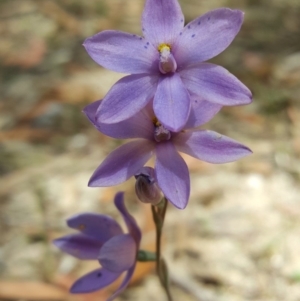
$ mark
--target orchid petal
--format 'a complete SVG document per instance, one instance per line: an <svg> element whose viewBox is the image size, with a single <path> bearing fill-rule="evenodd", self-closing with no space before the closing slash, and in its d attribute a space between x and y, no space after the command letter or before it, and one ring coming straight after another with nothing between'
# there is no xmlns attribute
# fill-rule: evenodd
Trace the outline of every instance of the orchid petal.
<svg viewBox="0 0 300 301"><path fill-rule="evenodd" d="M99 268L99 269L93 271L85 275L77 280L72 286L70 290L70 292L74 294L87 293L93 292L103 288L109 285L117 279L121 274L122 273L115 273L107 270L103 268Z"/></svg>
<svg viewBox="0 0 300 301"><path fill-rule="evenodd" d="M97 126L95 115L96 117L96 112L98 109L102 101L102 99L100 100L98 100L87 105L82 111L86 116L88 119L93 125L95 127L100 131L98 128L98 124Z"/></svg>
<svg viewBox="0 0 300 301"><path fill-rule="evenodd" d="M182 12L181 8L177 0L146 0L145 7L143 13L142 19L143 31L144 36L156 47L162 44L172 44L175 39L180 32L183 28L184 24L184 16Z"/></svg>
<svg viewBox="0 0 300 301"><path fill-rule="evenodd" d="M119 294L123 292L128 285L133 275L135 268L136 265L134 265L128 270L126 275L121 284L115 293L107 299L107 301L111 301L116 298Z"/></svg>
<svg viewBox="0 0 300 301"><path fill-rule="evenodd" d="M186 206L189 198L190 190L190 181L188 168L186 164L182 158L178 153L172 143L158 143L156 149L156 160L155 167L158 183L161 189L168 200L176 207L183 210Z"/></svg>
<svg viewBox="0 0 300 301"><path fill-rule="evenodd" d="M104 98L96 113L96 121L103 123L116 123L122 121L131 117L140 111L150 100L154 95L157 85L158 77L145 74L139 75L130 75L125 77L121 79L112 87Z"/></svg>
<svg viewBox="0 0 300 301"><path fill-rule="evenodd" d="M161 77L154 98L153 108L156 116L161 123L167 128L172 131L176 132L182 129L186 123L189 115L190 109L190 97L188 92L182 82L179 75L176 73L172 74L174 75Z"/></svg>
<svg viewBox="0 0 300 301"><path fill-rule="evenodd" d="M199 97L192 96L191 99L191 111L187 122L184 127L186 129L191 128L195 128L204 124L210 120L219 112L222 107L221 105L210 102L204 100Z"/></svg>
<svg viewBox="0 0 300 301"><path fill-rule="evenodd" d="M197 18L185 26L185 27L176 40L172 48L172 52L176 60L179 69L184 68L189 65L209 60L219 54L229 46L241 28L244 12L237 10L233 10L226 8L222 8L213 10Z"/></svg>
<svg viewBox="0 0 300 301"><path fill-rule="evenodd" d="M124 203L124 193L122 192L120 192L116 194L114 201L116 208L118 209L122 216L125 222L129 232L134 239L135 241L137 246L139 246L141 238L141 232L135 220L129 213Z"/></svg>
<svg viewBox="0 0 300 301"><path fill-rule="evenodd" d="M68 219L67 223L70 228L76 229L80 231L84 234L88 236L92 237L100 242L104 243L105 242L112 237L116 235L122 234L123 232L119 224L112 218L106 215L99 214L93 213L83 213L74 216Z"/></svg>
<svg viewBox="0 0 300 301"><path fill-rule="evenodd" d="M174 142L178 151L185 153L191 156L210 163L216 163L214 164L225 163L235 161L252 153L249 148L230 138L222 135L213 131L204 130L202 131L188 131L184 133L181 133L174 138Z"/></svg>
<svg viewBox="0 0 300 301"><path fill-rule="evenodd" d="M125 271L132 267L136 259L137 248L134 238L129 234L122 234L113 237L105 243L103 245L100 251L98 259L102 267L108 270L116 273Z"/></svg>
<svg viewBox="0 0 300 301"><path fill-rule="evenodd" d="M118 139L139 138L143 138L151 140L153 136L153 130L151 129L151 125L153 128L153 113L149 115L149 110L144 108L133 116L126 120L113 124L109 124L101 123L95 119L96 112L102 100L100 100L86 106L83 110L84 113L97 130L106 135Z"/></svg>
<svg viewBox="0 0 300 301"><path fill-rule="evenodd" d="M181 77L183 82L189 91L208 101L222 105L229 106L249 104L252 100L252 95L249 89L234 76L223 67L207 63L203 63L196 67L188 68L180 72Z"/></svg>
<svg viewBox="0 0 300 301"><path fill-rule="evenodd" d="M111 152L97 169L92 176L89 182L89 187L100 187L113 186L121 183L125 181L136 173L149 159L152 155L153 145L150 141L142 139L138 139L140 140L130 142L124 145L123 145Z"/></svg>
<svg viewBox="0 0 300 301"><path fill-rule="evenodd" d="M86 39L83 45L90 56L94 61L105 68L118 72L134 74L158 72L158 62L159 56L157 51L153 45L143 38L133 34L129 34L124 32L111 30L106 30Z"/></svg>
<svg viewBox="0 0 300 301"><path fill-rule="evenodd" d="M96 259L98 258L100 249L102 245L102 243L88 236L81 234L70 234L72 235L67 235L60 238L54 240L53 243L54 245L63 251L79 259Z"/></svg>

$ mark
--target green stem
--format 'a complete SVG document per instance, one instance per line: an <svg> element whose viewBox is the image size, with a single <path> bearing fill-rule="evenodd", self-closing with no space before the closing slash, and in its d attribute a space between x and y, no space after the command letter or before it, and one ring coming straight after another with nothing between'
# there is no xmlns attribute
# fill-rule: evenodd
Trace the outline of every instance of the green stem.
<svg viewBox="0 0 300 301"><path fill-rule="evenodd" d="M137 261L142 262L151 262L156 261L156 253L151 252L149 251L143 250L139 250L137 256Z"/></svg>
<svg viewBox="0 0 300 301"><path fill-rule="evenodd" d="M170 292L167 274L167 269L166 265L163 260L162 262L161 255L161 239L164 220L167 208L168 202L168 200L164 197L160 204L157 206L151 206L153 218L155 224L156 230L156 269L160 282L166 293L168 300L168 301L172 301L173 300ZM163 261L163 267L161 264Z"/></svg>

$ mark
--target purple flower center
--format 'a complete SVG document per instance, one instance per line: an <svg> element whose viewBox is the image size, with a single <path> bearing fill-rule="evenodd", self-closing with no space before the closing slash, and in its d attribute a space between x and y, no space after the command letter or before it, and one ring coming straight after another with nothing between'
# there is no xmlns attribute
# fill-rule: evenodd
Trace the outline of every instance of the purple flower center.
<svg viewBox="0 0 300 301"><path fill-rule="evenodd" d="M156 142L166 141L170 139L171 137L171 132L167 129L161 124L159 122L155 122L154 125L155 125L154 132L154 138Z"/></svg>
<svg viewBox="0 0 300 301"><path fill-rule="evenodd" d="M175 72L177 68L177 64L174 57L171 52L171 47L167 44L162 44L158 46L158 50L160 54L159 67L160 72L164 74L170 73L170 72L174 73Z"/></svg>

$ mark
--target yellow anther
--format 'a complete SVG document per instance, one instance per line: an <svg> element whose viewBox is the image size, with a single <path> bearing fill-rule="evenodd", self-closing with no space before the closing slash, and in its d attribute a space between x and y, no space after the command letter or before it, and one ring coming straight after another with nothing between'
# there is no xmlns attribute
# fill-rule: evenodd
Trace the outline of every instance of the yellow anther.
<svg viewBox="0 0 300 301"><path fill-rule="evenodd" d="M168 44L162 43L164 44L160 44L158 47L158 51L161 52L166 51L166 50L170 52L171 48L172 47Z"/></svg>
<svg viewBox="0 0 300 301"><path fill-rule="evenodd" d="M161 125L162 124L158 121L157 117L155 117L151 120L153 120L153 123L156 127Z"/></svg>

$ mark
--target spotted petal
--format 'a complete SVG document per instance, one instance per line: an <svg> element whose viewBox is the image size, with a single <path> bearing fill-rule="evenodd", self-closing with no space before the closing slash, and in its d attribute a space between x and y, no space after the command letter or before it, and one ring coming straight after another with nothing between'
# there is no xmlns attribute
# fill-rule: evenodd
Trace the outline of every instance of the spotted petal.
<svg viewBox="0 0 300 301"><path fill-rule="evenodd" d="M208 60L216 56L228 47L240 30L243 20L244 12L237 10L233 10L226 8L220 8L209 12L194 20L187 25L176 40L172 48L172 52L176 60L178 68L180 69L190 65Z"/></svg>
<svg viewBox="0 0 300 301"><path fill-rule="evenodd" d="M106 215L99 214L93 213L83 213L74 216L68 219L67 223L70 228L76 229L89 236L94 238L103 243L112 237L116 235L122 234L123 232L119 224L112 218Z"/></svg>
<svg viewBox="0 0 300 301"><path fill-rule="evenodd" d="M191 156L210 163L225 163L235 161L252 153L249 148L230 138L222 135L213 131L206 130L202 131L188 131L184 133L181 133L174 138L174 142L178 150Z"/></svg>
<svg viewBox="0 0 300 301"><path fill-rule="evenodd" d="M181 77L183 82L189 91L196 95L197 95L206 100L220 105L227 106L242 105L249 104L252 100L252 95L249 89L234 76L223 67L208 63L204 63L193 67L187 68L180 72Z"/></svg>
<svg viewBox="0 0 300 301"><path fill-rule="evenodd" d="M174 147L172 143L158 143L156 149L156 157L155 169L159 186L169 201L176 207L183 210L186 206L189 198L190 190L190 181L188 168L186 164L182 158L178 153Z"/></svg>
<svg viewBox="0 0 300 301"><path fill-rule="evenodd" d="M195 128L204 124L209 121L219 112L222 107L221 105L210 102L207 101L202 99L198 96L192 96L191 99L191 111L187 122L184 128L187 129L191 128Z"/></svg>
<svg viewBox="0 0 300 301"><path fill-rule="evenodd" d="M115 293L107 299L107 301L111 301L116 298L119 294L123 292L128 285L133 275L135 269L135 265L134 265L127 271L126 275L121 284Z"/></svg>
<svg viewBox="0 0 300 301"><path fill-rule="evenodd" d="M152 142L142 139L138 139L140 140L130 142L126 144L121 146L109 154L106 158L93 174L89 182L89 187L100 187L113 186L121 183L125 181L135 174L150 158L152 155L153 146Z"/></svg>
<svg viewBox="0 0 300 301"><path fill-rule="evenodd" d="M70 292L74 294L87 293L93 292L101 289L109 285L117 279L121 274L122 273L115 273L107 270L103 268L100 268L89 273L78 279L72 286L70 290Z"/></svg>
<svg viewBox="0 0 300 301"><path fill-rule="evenodd" d="M100 65L108 69L118 72L134 74L158 72L158 55L157 51L153 45L143 38L136 35L118 31L108 30L107 31L103 31L91 37L87 38L83 44L91 58Z"/></svg>
<svg viewBox="0 0 300 301"><path fill-rule="evenodd" d="M146 38L156 47L162 43L172 44L175 39L179 33L183 29L184 23L184 16L181 10L181 8L177 0L146 0L145 7L143 13L142 19L143 33Z"/></svg>
<svg viewBox="0 0 300 301"><path fill-rule="evenodd" d="M55 246L59 248L63 251L79 259L97 259L99 255L100 249L102 245L103 244L99 241L86 235L80 234L70 234L72 235L67 235L60 238L54 240L53 242Z"/></svg>

